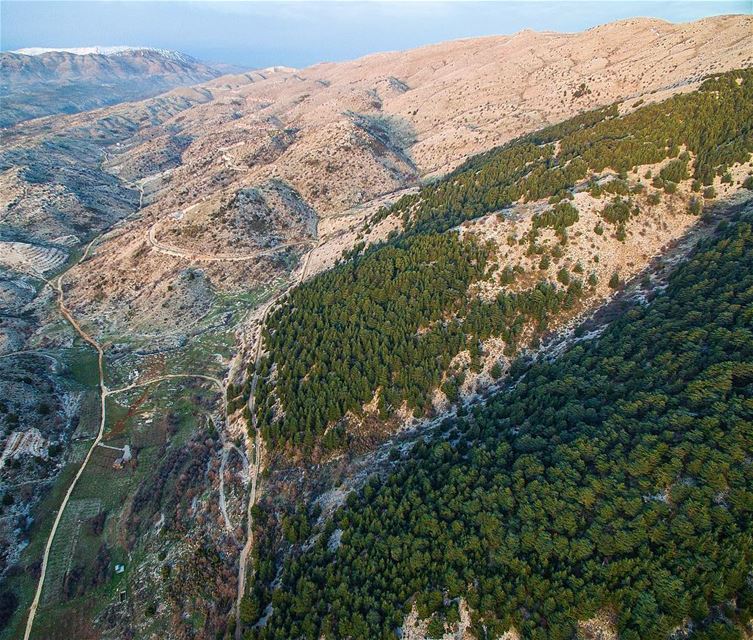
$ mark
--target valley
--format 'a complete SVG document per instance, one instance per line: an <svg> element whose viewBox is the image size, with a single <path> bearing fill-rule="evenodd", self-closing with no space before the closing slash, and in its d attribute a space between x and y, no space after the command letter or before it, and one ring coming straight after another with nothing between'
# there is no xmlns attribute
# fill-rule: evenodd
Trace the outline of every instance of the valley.
<svg viewBox="0 0 753 640"><path fill-rule="evenodd" d="M72 623L79 638L368 638L385 637L441 638L597 637L669 637L672 627L691 617L699 628L745 628L749 597L735 553L750 535L748 400L747 266L753 184L751 16L724 16L682 25L634 18L576 34L536 33L461 41L298 70L278 67L208 79L148 99L26 121L0 131L0 397L2 508L0 514L3 638L69 638ZM641 544L608 527L611 500L633 534L658 522L682 539L685 523L644 497L665 490L704 536L717 536L721 586L706 563L683 584L688 597L678 604L661 591L694 559L687 547L674 559L663 536L640 567L625 568ZM700 472L709 434L667 436L684 419L658 369L698 356L700 329L716 351L709 361L679 372L676 393L720 435L719 482ZM664 439L655 457L620 452L620 473L631 476L626 489L600 461L625 442L641 451ZM698 395L699 379L732 379L718 397ZM672 481L673 457L692 467L692 484ZM534 526L541 508L556 521L547 540ZM590 581L583 603L571 604L584 574ZM725 403L729 429L721 435L716 403ZM577 555L578 575L568 574L567 553ZM722 515L707 480L733 515ZM516 573L525 571L536 584L522 587ZM565 458L579 469L581 479L568 476ZM597 552L567 540L588 538Z"/></svg>

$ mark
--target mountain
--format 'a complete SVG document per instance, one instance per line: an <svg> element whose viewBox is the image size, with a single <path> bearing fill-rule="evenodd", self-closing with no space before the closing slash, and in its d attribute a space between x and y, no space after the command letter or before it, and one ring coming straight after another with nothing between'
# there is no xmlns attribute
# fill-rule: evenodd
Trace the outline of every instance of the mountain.
<svg viewBox="0 0 753 640"><path fill-rule="evenodd" d="M748 459L750 209L753 205L751 16L723 16L685 25L635 18L575 34L535 33L465 40L300 69L277 67L215 78L140 101L19 123L0 132L0 482L0 621L0 638L68 638L73 624L80 638L297 638L578 637L665 638L681 627L686 638L733 637L749 612L750 477Z"/></svg>
<svg viewBox="0 0 753 640"><path fill-rule="evenodd" d="M282 519L286 540L278 544L267 532L275 515L271 497L258 531L268 545L261 550L255 584L274 580L272 589L257 587L248 624L264 613L264 624L251 630L250 638L392 638L399 627L408 638L745 638L753 618L753 587L746 577L752 558L753 478L749 453L753 444L750 409L753 362L750 314L753 310L753 207L708 241L670 277L666 291L637 306L595 338L585 340L554 361L538 363L517 372L512 385L466 415L444 421L431 437L391 449L390 468L372 478L330 518L320 518L316 508L294 510ZM290 549L284 568L277 576L266 567L274 544Z"/></svg>
<svg viewBox="0 0 753 640"><path fill-rule="evenodd" d="M90 47L77 49L56 49L34 48L0 53L0 99L3 103L0 126L6 127L21 121L58 113L72 113L127 101L138 100L167 91L172 88L200 83L220 75L218 71L182 53L161 49L125 47Z"/></svg>
<svg viewBox="0 0 753 640"><path fill-rule="evenodd" d="M268 312L261 335L264 355L250 360L246 383L229 410L254 410L246 422L264 445L265 489L253 515L256 572L249 579L241 618L250 638L571 638L673 638L683 626L689 638L745 637L753 612L753 592L746 580L753 509L749 451L751 445L751 294L753 247L753 69L709 76L698 88L650 104L633 99L576 116L469 159L453 172L373 215L339 265L297 286Z"/></svg>
<svg viewBox="0 0 753 640"><path fill-rule="evenodd" d="M139 317L138 308L155 308L144 296L154 288L135 285L145 278L155 283L175 276L181 267L163 254L139 249L149 227L167 235L170 245L193 253L232 252L233 245L251 242L255 230L222 213L241 191L283 180L317 214L319 234L333 238L330 252L319 251L312 257L312 272L328 266L356 237L348 229L372 209L459 165L468 156L584 110L624 99L655 101L695 87L704 74L744 66L750 58L749 35L753 22L749 16L727 16L678 25L647 19L624 21L577 34L523 32L515 35L450 42L411 51L380 54L349 62L318 65L299 71L280 67L221 78L187 89L179 89L150 100L34 123L4 133L0 178L9 224L2 232L8 240L47 243L70 234L82 239L112 217L128 215L142 188L144 209L113 242L112 252L135 257L137 271L109 274L117 265L104 261L101 271L113 285L96 294L102 305L120 307L128 290L133 313L121 308L120 321ZM232 291L247 279L248 262L203 262L208 277L220 290ZM82 305L97 314L93 280L81 282ZM190 239L180 228L191 224Z"/></svg>
<svg viewBox="0 0 753 640"><path fill-rule="evenodd" d="M30 56L43 56L50 53L58 53L71 54L79 56L94 55L98 55L114 57L120 57L138 52L143 54L148 53L153 54L157 54L167 59L171 59L185 63L196 63L195 59L181 52L165 49L149 47L119 46L94 46L90 47L56 48L35 47L21 48L10 52Z"/></svg>

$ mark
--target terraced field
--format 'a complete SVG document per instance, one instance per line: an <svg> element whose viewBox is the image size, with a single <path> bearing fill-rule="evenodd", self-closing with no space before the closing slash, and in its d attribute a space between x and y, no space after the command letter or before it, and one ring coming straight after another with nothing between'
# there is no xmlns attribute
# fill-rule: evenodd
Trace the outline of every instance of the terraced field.
<svg viewBox="0 0 753 640"><path fill-rule="evenodd" d="M36 274L44 274L56 270L66 262L68 255L60 249L19 242L0 242L0 265L18 271Z"/></svg>
<svg viewBox="0 0 753 640"><path fill-rule="evenodd" d="M47 575L41 601L42 606L50 606L59 602L63 596L65 579L71 568L71 561L74 556L81 531L86 521L97 515L101 508L101 500L94 498L71 500L61 520L60 534L56 539L54 548L47 566Z"/></svg>

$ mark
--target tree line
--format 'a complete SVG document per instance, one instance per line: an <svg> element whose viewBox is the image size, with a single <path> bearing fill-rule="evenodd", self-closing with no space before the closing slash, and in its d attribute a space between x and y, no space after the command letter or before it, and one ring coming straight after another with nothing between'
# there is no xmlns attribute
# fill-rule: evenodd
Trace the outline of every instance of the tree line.
<svg viewBox="0 0 753 640"><path fill-rule="evenodd" d="M556 283L541 280L522 294L508 295L505 290L491 304L468 300L469 286L491 276L489 249L472 240L462 240L451 230L458 224L521 200L551 199L554 207L535 218L529 241L533 252L539 229L552 226L564 244L568 227L577 219L577 211L568 201L571 189L590 174L609 168L623 172L642 164L673 158L656 177L667 186L691 174L689 151L695 158L692 174L699 184L707 184L714 175L723 175L733 162L747 161L753 148L753 69L726 73L705 81L698 90L645 106L621 117L616 106L599 109L529 135L469 160L451 175L399 201L382 215L400 215L405 221L404 231L383 244L355 250L348 260L297 288L270 315L263 341L268 355L262 361L256 408L265 437L273 444L290 445L308 452L317 447L336 449L348 441L342 418L350 413L360 417L363 405L374 400L383 419L403 406L418 416L430 410L432 391L441 385L453 356L466 349L476 353L479 339L499 334L511 342L507 353L513 354L527 322L541 334L556 314L573 305L585 285L568 273L559 273ZM617 237L624 237L624 224L636 211L631 199L621 197L621 178L603 188L618 195L604 206L602 217L617 228ZM243 406L248 388L230 400L233 407ZM551 260L544 254L540 266L544 270ZM511 280L515 273L503 270L503 279Z"/></svg>

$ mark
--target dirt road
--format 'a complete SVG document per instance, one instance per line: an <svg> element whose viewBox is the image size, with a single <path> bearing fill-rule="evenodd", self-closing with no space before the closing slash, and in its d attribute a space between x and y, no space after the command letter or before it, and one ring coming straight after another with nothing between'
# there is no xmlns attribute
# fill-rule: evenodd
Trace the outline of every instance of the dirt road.
<svg viewBox="0 0 753 640"><path fill-rule="evenodd" d="M254 347L254 375L251 383L248 403L254 434L254 447L253 470L250 470L251 476L251 490L248 503L247 514L247 538L239 559L238 590L235 608L236 620L235 639L241 640L242 630L240 615L240 605L245 594L248 557L253 547L253 507L256 503L257 493L257 481L260 471L263 454L261 433L258 427L255 409L255 393L258 381L259 371L259 364L261 357L263 338L263 331L269 312L273 305L287 294L293 287L301 284L305 279L311 255L321 243L317 245L308 251L304 260L300 277L277 296L268 302L264 310L260 323Z"/></svg>
<svg viewBox="0 0 753 640"><path fill-rule="evenodd" d="M46 543L40 570L40 575L34 597L30 608L24 635L24 640L29 640L44 584L51 549L60 521L71 496L95 449L99 444L103 436L106 417L105 408L107 393L107 389L104 382L104 353L100 344L85 331L71 314L65 305L62 284L64 273L58 276L54 287L50 281L45 281L56 290L58 297L58 307L60 312L72 326L84 341L93 346L98 355L98 368L100 399L100 419L98 433L68 489L58 510ZM85 260L94 242L94 239L87 247L78 264Z"/></svg>
<svg viewBox="0 0 753 640"><path fill-rule="evenodd" d="M213 261L248 261L255 260L268 255L273 255L284 249L308 244L309 241L298 241L279 244L275 247L267 249L263 249L250 254L228 254L224 253L208 254L197 252L189 251L165 244L156 239L155 223L148 229L147 238L151 247L161 253L175 257L187 259L194 261L212 262Z"/></svg>

